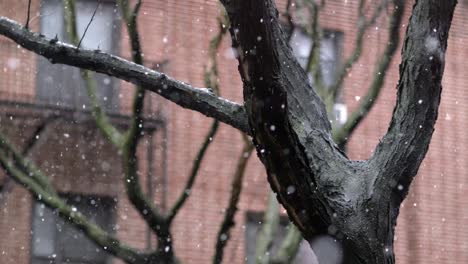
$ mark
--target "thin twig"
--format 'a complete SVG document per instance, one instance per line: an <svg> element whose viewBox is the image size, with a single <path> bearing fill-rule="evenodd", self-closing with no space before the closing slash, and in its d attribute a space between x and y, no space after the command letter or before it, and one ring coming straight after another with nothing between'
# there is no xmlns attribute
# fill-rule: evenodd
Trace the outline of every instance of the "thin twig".
<svg viewBox="0 0 468 264"><path fill-rule="evenodd" d="M269 263L271 257L269 252L273 244L275 235L279 226L280 216L280 206L275 193L271 189L269 192L268 204L263 219L263 224L260 229L256 242L255 258L254 260L256 264L265 264Z"/></svg>
<svg viewBox="0 0 468 264"><path fill-rule="evenodd" d="M102 0L98 0L98 2L95 9L89 22L86 27L82 36L79 42L78 41L77 49L79 49L83 39L84 39L85 35L86 35L87 31L91 24L94 19L96 13L100 5L101 1Z"/></svg>
<svg viewBox="0 0 468 264"><path fill-rule="evenodd" d="M247 166L248 161L254 149L254 146L244 134L244 146L242 150L241 154L238 159L236 170L233 177L231 185L231 193L228 205L226 209L223 221L218 231L215 249L215 254L213 258L213 264L218 264L222 263L224 251L226 245L230 238L230 232L232 228L235 224L234 219L236 213L238 209L237 207L242 189L242 183L245 173Z"/></svg>
<svg viewBox="0 0 468 264"><path fill-rule="evenodd" d="M30 16L31 4L32 1L30 0L28 2L27 17L25 25L26 30L27 29L29 29Z"/></svg>
<svg viewBox="0 0 468 264"><path fill-rule="evenodd" d="M45 138L41 135L45 134L47 136L46 132L48 131L49 124L57 119L57 117L48 117L41 123L39 125L32 134L30 138L27 140L25 145L21 154L25 157L29 156L37 144L39 140ZM0 206L2 205L4 200L6 200L7 195L12 191L14 186L14 182L12 178L7 174L5 180L2 185L0 191Z"/></svg>
<svg viewBox="0 0 468 264"><path fill-rule="evenodd" d="M191 189L198 174L201 163L206 154L208 148L217 132L219 125L219 120L214 120L210 130L206 136L204 141L194 161L189 178L183 191L172 208L168 213L168 222L171 223L178 212L190 195ZM225 13L218 19L219 25L219 33L210 41L209 54L209 66L205 72L205 85L213 90L214 94L219 94L219 81L218 68L216 56L224 35L227 33L227 17Z"/></svg>
<svg viewBox="0 0 468 264"><path fill-rule="evenodd" d="M294 224L290 222L287 228L288 231L277 252L275 256L271 258L269 264L284 264L292 262L296 256L299 250L301 242L303 238L300 232Z"/></svg>
<svg viewBox="0 0 468 264"><path fill-rule="evenodd" d="M343 82L349 71L353 66L359 59L362 53L363 44L365 33L370 26L374 24L379 17L382 12L388 5L388 0L382 0L381 4L377 7L371 18L367 21L364 12L364 0L360 0L358 11L358 30L354 49L351 55L350 55L336 75L337 77L335 83L330 88L331 96L335 102L337 98L341 91Z"/></svg>
<svg viewBox="0 0 468 264"><path fill-rule="evenodd" d="M212 124L211 128L206 137L193 163L190 175L182 192L170 211L168 213L167 218L167 222L171 223L190 195L192 191L193 184L195 183L196 176L198 175L201 164L203 159L210 144L212 143L219 126L219 121L215 120Z"/></svg>
<svg viewBox="0 0 468 264"><path fill-rule="evenodd" d="M97 84L94 77L94 73L88 70L80 69L80 70L90 102L92 111L92 115L97 126L107 139L109 139L113 145L120 149L124 141L122 133L110 122L106 113L101 106L97 94ZM75 0L64 0L65 12L65 18L67 30L70 39L73 44L79 46L76 12Z"/></svg>
<svg viewBox="0 0 468 264"><path fill-rule="evenodd" d="M373 76L373 79L367 91L366 95L362 98L360 103L356 110L352 112L345 124L338 129L332 132L333 138L338 145L343 148L346 143L348 138L354 130L375 104L377 98L384 84L385 77L391 62L397 50L400 40L399 36L402 19L404 12L405 0L393 0L394 6L393 14L389 22L388 42L380 60L377 61L377 66Z"/></svg>

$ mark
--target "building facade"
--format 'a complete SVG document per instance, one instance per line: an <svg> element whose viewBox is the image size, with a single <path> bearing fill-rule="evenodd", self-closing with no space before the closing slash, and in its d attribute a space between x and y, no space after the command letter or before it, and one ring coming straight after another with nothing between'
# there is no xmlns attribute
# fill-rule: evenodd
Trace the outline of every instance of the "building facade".
<svg viewBox="0 0 468 264"><path fill-rule="evenodd" d="M18 146L23 147L39 127L47 129L27 156L38 164L69 202L128 244L140 249L155 248L155 240L138 214L126 198L119 155L94 126L85 91L77 70L66 66L53 65L0 36L0 127ZM463 87L468 81L464 59L468 56L468 33L466 29L468 4L461 0L452 24L443 83L444 87L438 122L429 151L401 211L397 227L395 249L398 263L468 263L468 232L463 228L468 222L468 156L466 152L468 120L468 90ZM219 4L214 0L145 0L142 5L139 26L146 65L197 87L202 87L209 43L218 30L216 19L219 15ZM0 210L0 263L49 263L52 254L56 264L74 260L80 263L107 263L113 260L84 240L82 236L34 200L24 188L10 182L1 173L2 192ZM140 175L145 191L163 211L171 206L182 192L196 154L212 122L200 114L183 109L152 94L147 101L147 125L139 152L142 161ZM177 217L173 228L175 253L186 263L207 263L211 261L217 234L229 197L231 180L238 156L243 154L241 133L226 125L222 125L208 151L189 199ZM250 263L252 233L259 214L265 210L269 189L264 169L255 155L249 161L232 237L225 250L225 263ZM325 68L332 73L352 52L357 30L357 0L328 0L319 19L326 30L323 59ZM338 111L341 119L354 110L365 93L387 40L387 25L390 14L384 14L366 34L362 56L350 71L344 83ZM400 56L398 52L387 75L384 88L374 108L350 139L348 151L352 159L367 159L388 127L395 101ZM102 1L94 22L83 43L83 47L104 50L129 59L131 55L127 36L113 1ZM99 74L96 80L101 101L114 123L123 128L128 125L133 86ZM57 0L32 1L31 29L66 41L61 3ZM237 62L230 47L230 39L226 36L218 53L221 95L233 101L242 102L242 86L237 69ZM0 0L0 15L22 22L26 19L27 1ZM78 29L83 31L96 5L94 0L78 0ZM298 33L292 42L300 61L302 45L307 46L307 40ZM403 38L413 1L408 0L402 27ZM283 10L286 1L277 1L278 7Z"/></svg>

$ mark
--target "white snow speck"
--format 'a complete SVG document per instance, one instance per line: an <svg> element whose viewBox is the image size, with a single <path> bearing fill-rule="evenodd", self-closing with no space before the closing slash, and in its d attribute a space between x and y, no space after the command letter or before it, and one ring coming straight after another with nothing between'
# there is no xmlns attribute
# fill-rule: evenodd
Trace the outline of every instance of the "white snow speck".
<svg viewBox="0 0 468 264"><path fill-rule="evenodd" d="M425 40L425 47L427 51L427 52L432 53L439 53L441 49L440 42L438 38L433 36L428 36Z"/></svg>

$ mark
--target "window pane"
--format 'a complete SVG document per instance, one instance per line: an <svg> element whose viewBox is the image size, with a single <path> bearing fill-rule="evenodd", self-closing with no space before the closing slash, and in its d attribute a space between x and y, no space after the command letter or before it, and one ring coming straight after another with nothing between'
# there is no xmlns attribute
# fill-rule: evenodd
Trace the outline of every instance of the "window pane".
<svg viewBox="0 0 468 264"><path fill-rule="evenodd" d="M56 217L51 210L40 203L36 203L34 207L33 219L32 250L32 255L39 257L53 257L55 250L55 227Z"/></svg>
<svg viewBox="0 0 468 264"><path fill-rule="evenodd" d="M41 16L40 23L41 33L49 38L53 38L56 36L62 40L64 36L64 10L62 4L60 0L46 0L42 2L40 10Z"/></svg>
<svg viewBox="0 0 468 264"><path fill-rule="evenodd" d="M339 57L341 37L339 33L329 32L324 34L321 45L320 59L321 63L322 74L325 85L330 86L336 81L336 74L339 61Z"/></svg>
<svg viewBox="0 0 468 264"><path fill-rule="evenodd" d="M81 77L80 70L76 68L63 65L54 65L44 58L39 58L38 66L37 89L37 99L42 103L61 106L74 107L78 109L84 108L89 109L89 99L86 90L85 84ZM107 52L111 52L115 51L117 47L115 43L119 40L118 31L118 17L116 13L114 4L109 2L101 3L94 18L81 44L81 48L100 49ZM64 22L64 9L62 1L56 0L44 0L41 9L41 32L51 38L58 36L59 40L69 42L69 38L65 31ZM102 74L94 74L95 80L97 84L97 94L102 106L108 110L118 109L118 93L114 87L116 82L111 78ZM85 30L97 5L96 1L81 0L76 2L76 14L78 34L81 38Z"/></svg>
<svg viewBox="0 0 468 264"><path fill-rule="evenodd" d="M106 259L106 254L91 241L81 232L69 224L65 223L63 231L60 233L59 238L62 248L61 252L62 254L62 262L66 263L75 262L79 262L100 263L104 263Z"/></svg>
<svg viewBox="0 0 468 264"><path fill-rule="evenodd" d="M76 263L103 264L107 263L108 254L93 242L86 237L82 232L78 230L71 224L59 217L52 211L39 202L35 204L33 216L33 235L32 264L53 263ZM112 234L115 216L115 202L110 198L75 195L66 195L67 203L75 207L91 221L95 223Z"/></svg>
<svg viewBox="0 0 468 264"><path fill-rule="evenodd" d="M105 263L108 256L106 252L86 237L83 233L79 231L73 226L67 222L63 222L64 227L63 232L59 233L58 238L62 247L61 252L63 261L67 263ZM87 216L89 220L97 224L109 232L112 232L112 226L114 223L114 218L115 214L113 201L109 198L103 198L87 196L74 195L68 197L67 202L76 207L78 211Z"/></svg>
<svg viewBox="0 0 468 264"><path fill-rule="evenodd" d="M103 3L101 2L95 16L84 37L81 45L85 48L90 49L99 49L108 52L112 52L113 32L114 32L113 27L114 27L113 18L115 16L113 4ZM96 1L91 1L81 0L83 1L76 1L77 21L78 36L82 36L86 27L88 24L95 10L97 3Z"/></svg>
<svg viewBox="0 0 468 264"><path fill-rule="evenodd" d="M306 68L306 66L310 52L312 43L312 40L305 34L300 30L296 29L293 33L290 40L290 44L293 50L293 52L295 56L299 62L301 66L301 67Z"/></svg>
<svg viewBox="0 0 468 264"><path fill-rule="evenodd" d="M322 72L322 76L324 84L329 87L336 81L336 72L338 67L340 50L341 34L337 32L325 32L322 37L320 49L320 63ZM301 66L301 67L306 68L312 45L312 39L301 29L295 29L291 37L290 43L294 54Z"/></svg>

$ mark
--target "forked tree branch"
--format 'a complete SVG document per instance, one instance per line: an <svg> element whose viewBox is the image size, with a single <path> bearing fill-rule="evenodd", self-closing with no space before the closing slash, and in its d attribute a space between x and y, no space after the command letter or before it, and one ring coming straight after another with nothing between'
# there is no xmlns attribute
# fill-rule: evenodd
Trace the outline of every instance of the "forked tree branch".
<svg viewBox="0 0 468 264"><path fill-rule="evenodd" d="M400 203L406 193L398 190L396 185L400 182L403 188L407 188L426 153L436 119L440 96L440 84L443 72L444 57L449 29L456 1L416 0L406 39L398 89L398 99L389 131L377 148L373 157L368 161L350 161L331 140L330 127L324 105L314 90L305 82L307 75L294 58L279 25L277 11L273 0L255 0L249 1L231 0L223 1L232 23L231 33L233 45L239 55L240 72L244 85L244 97L250 125L260 158L267 168L270 184L290 217L309 241L316 235L330 233L330 226L334 226L332 234L342 242L347 263L393 263L393 233ZM367 229L356 228L351 223L375 227Z"/></svg>
<svg viewBox="0 0 468 264"><path fill-rule="evenodd" d="M333 137L336 143L344 150L348 139L355 130L354 130L367 114L374 105L384 83L384 79L386 75L391 61L396 51L399 44L399 33L403 14L405 7L405 2L402 0L393 0L393 11L389 23L389 35L386 47L382 57L377 63L376 69L373 80L369 86L368 92L361 102L360 106L351 114L346 123L342 126L334 126L332 130ZM294 258L303 238L293 224L288 224L288 232L286 236L283 240L277 254L272 259L270 263L274 264L289 263ZM327 106L327 111L332 108L336 102L329 101L334 98L331 98L326 94L321 96ZM363 6L358 7L363 9Z"/></svg>
<svg viewBox="0 0 468 264"><path fill-rule="evenodd" d="M128 61L122 58L96 50L86 50L82 49L78 50L73 45L53 41L37 33L31 32L16 22L5 17L0 16L0 35L3 35L25 48L48 59L53 63L58 63L65 64L109 75L135 84L140 85L146 89L156 93L173 102L185 108L196 111L232 126L244 132L249 131L246 113L244 107L241 105L217 96L208 89L196 88L190 85L148 68Z"/></svg>

